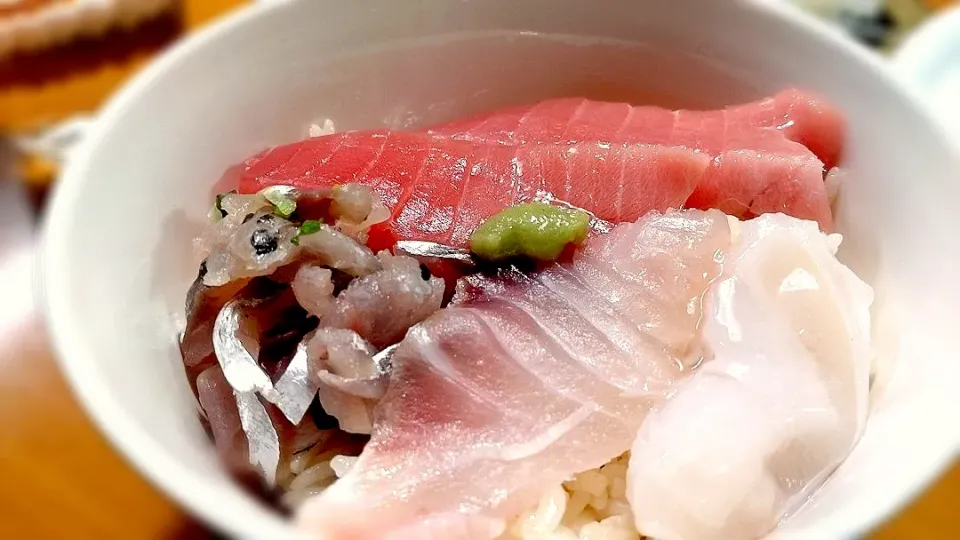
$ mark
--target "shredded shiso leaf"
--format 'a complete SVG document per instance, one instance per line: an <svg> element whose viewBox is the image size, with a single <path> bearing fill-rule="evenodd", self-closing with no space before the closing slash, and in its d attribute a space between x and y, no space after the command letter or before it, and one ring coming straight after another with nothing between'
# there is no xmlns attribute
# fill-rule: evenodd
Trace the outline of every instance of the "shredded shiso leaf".
<svg viewBox="0 0 960 540"><path fill-rule="evenodd" d="M322 220L305 220L300 226L296 235L291 239L291 243L298 246L300 242L299 239L300 237L316 233L320 231L323 225Z"/></svg>
<svg viewBox="0 0 960 540"><path fill-rule="evenodd" d="M217 222L228 214L222 207L222 201L227 195L236 194L237 190L233 190L223 193L217 194L215 198L215 202L208 215L212 221Z"/></svg>
<svg viewBox="0 0 960 540"><path fill-rule="evenodd" d="M261 191L262 196L275 207L275 213L284 218L290 217L296 209L297 205L294 195L294 189L289 186L276 185L266 188Z"/></svg>

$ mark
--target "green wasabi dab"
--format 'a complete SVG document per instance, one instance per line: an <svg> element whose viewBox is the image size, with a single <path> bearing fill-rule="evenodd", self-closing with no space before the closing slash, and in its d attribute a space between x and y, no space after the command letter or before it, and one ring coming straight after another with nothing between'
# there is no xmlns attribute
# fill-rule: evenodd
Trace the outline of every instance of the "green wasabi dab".
<svg viewBox="0 0 960 540"><path fill-rule="evenodd" d="M558 207L538 202L532 202L511 207L487 219L472 235L469 242L471 251L482 259L497 261L517 257L525 257L546 261L557 259L568 244L578 244L583 242L587 236L589 225L589 215L583 211Z"/></svg>

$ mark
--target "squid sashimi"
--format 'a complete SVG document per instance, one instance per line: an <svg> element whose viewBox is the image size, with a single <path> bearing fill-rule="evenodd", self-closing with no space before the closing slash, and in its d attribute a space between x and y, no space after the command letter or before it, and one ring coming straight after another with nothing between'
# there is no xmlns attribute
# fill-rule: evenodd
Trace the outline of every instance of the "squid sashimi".
<svg viewBox="0 0 960 540"><path fill-rule="evenodd" d="M871 357L869 313L873 291L834 257L839 239L821 234L813 224L771 214L734 228L734 248L725 255L724 274L705 297L702 332L705 361L665 404L647 418L632 449L627 482L627 494L640 532L660 540L758 538L770 531L786 515L800 507L852 450L864 428L868 412L868 388Z"/></svg>
<svg viewBox="0 0 960 540"><path fill-rule="evenodd" d="M299 520L306 529L323 538L437 538L452 539L495 538L504 531L508 519L534 504L545 490L572 477L575 473L600 466L628 450L650 407L664 399L699 359L690 347L697 332L700 297L722 270L716 254L730 244L728 220L720 211L650 215L591 241L568 265L556 265L531 276L508 270L498 277L473 276L464 282L453 304L410 330L394 355L389 389L377 408L371 441L347 475L299 509Z"/></svg>

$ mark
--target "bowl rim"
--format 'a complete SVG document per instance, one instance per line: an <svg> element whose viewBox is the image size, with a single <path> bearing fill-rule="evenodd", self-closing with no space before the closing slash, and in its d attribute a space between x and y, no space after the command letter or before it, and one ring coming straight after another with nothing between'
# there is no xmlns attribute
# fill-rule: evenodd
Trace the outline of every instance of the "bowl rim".
<svg viewBox="0 0 960 540"><path fill-rule="evenodd" d="M239 538L276 538L290 533L269 523L258 523L217 504L211 487L194 477L116 403L96 373L86 367L96 362L92 355L95 349L84 335L74 330L65 300L70 285L68 275L57 270L68 268L65 239L69 235L70 223L66 218L78 192L84 188L84 181L96 148L128 107L138 99L139 95L195 49L201 48L281 6L282 2L255 2L232 12L179 42L161 54L111 96L92 122L88 132L74 150L52 191L43 217L37 261L39 282L36 289L57 362L69 383L71 390L96 426L127 463L181 508L223 532Z"/></svg>
<svg viewBox="0 0 960 540"><path fill-rule="evenodd" d="M130 465L184 509L222 531L238 537L287 537L298 534L292 527L240 515L218 502L213 488L194 477L119 406L90 365L96 364L96 344L74 328L67 298L73 279L69 273L68 244L71 228L69 217L78 193L82 191L97 148L127 108L136 102L142 93L183 59L216 40L287 4L287 2L256 2L236 10L179 42L154 60L111 97L72 156L52 192L43 220L38 251L37 294L57 361L73 392L90 418ZM921 103L917 90L904 86L879 56L854 42L835 27L786 3L755 0L741 0L732 9L753 10L773 23L789 27L798 34L843 52L886 85L944 141L950 141L946 130ZM872 495L869 501L843 516L823 520L806 528L804 537L822 538L862 534L874 527L927 486L949 466L960 441L938 450L925 474L913 477L898 489ZM778 539L795 536L779 534Z"/></svg>

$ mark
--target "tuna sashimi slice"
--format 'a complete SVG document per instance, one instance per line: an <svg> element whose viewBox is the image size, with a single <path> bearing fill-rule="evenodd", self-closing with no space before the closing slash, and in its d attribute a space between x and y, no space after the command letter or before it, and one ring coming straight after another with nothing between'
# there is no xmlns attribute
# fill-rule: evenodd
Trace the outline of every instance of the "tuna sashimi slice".
<svg viewBox="0 0 960 540"><path fill-rule="evenodd" d="M691 350L700 316L700 297L722 270L718 254L731 242L728 218L718 211L651 214L591 240L570 264L553 266L533 276L508 271L496 278L474 276L461 288L453 305L410 330L395 354L389 390L377 408L372 439L348 474L325 492L306 502L297 515L301 525L319 537L334 539L490 539L502 534L507 520L533 505L547 488L558 485L580 471L598 467L629 449L637 430L652 406L665 398L699 360L698 350Z"/></svg>
<svg viewBox="0 0 960 540"><path fill-rule="evenodd" d="M511 205L536 198L561 200L587 210L602 219L614 222L635 220L650 211L682 207L711 163L705 155L689 149L639 144L586 143L530 145L519 147L475 144L407 132L372 131L337 134L278 147L252 160L240 175L240 191L247 194L278 183L308 189L349 182L371 186L392 211L392 219L371 231L372 249L387 248L399 238L465 245L472 231L486 218Z"/></svg>
<svg viewBox="0 0 960 540"><path fill-rule="evenodd" d="M477 142L513 145L530 143L599 141L613 143L633 143L660 144L696 148L714 157L728 150L758 150L768 152L774 151L791 155L801 152L801 147L810 149L828 169L836 166L841 153L845 128L843 117L837 109L818 96L795 89L789 89L763 100L712 111L682 110L673 111L657 107L593 101L582 98L563 98L482 114L431 128L428 132L440 136Z"/></svg>
<svg viewBox="0 0 960 540"><path fill-rule="evenodd" d="M768 212L783 212L802 219L817 220L824 231L832 230L833 222L823 181L824 165L833 166L839 157L844 130L841 115L823 100L796 90L786 90L769 99L716 111L679 111L591 101L582 98L550 100L534 105L499 111L437 127L425 133L393 132L384 130L353 132L317 137L267 150L230 169L219 186L223 191L238 184L241 193L251 193L270 185L287 184L307 189L351 182L372 186L393 213L390 221L371 230L371 247L388 248L398 239L424 240L464 245L474 228L486 218L515 203L535 198L556 199L584 208L605 220L619 222L635 220L648 211L682 207L716 208L745 219Z"/></svg>
<svg viewBox="0 0 960 540"><path fill-rule="evenodd" d="M749 218L769 213L784 213L800 219L817 221L824 232L832 232L834 224L821 162L808 152L794 156L750 150L731 150L721 154L714 159L685 205L690 208L709 209L719 209L730 215L742 218Z"/></svg>
<svg viewBox="0 0 960 540"><path fill-rule="evenodd" d="M841 153L846 124L840 112L820 97L794 89L787 89L768 99L714 111L670 110L657 107L600 102L579 98L563 98L479 115L432 128L428 133L483 144L517 145L595 141L626 144L653 144L696 149L713 158L714 162L685 206L698 208L717 208L737 217L746 218L772 212L783 212L798 218L818 221L824 231L833 231L833 221L823 180L825 170L836 166Z"/></svg>

